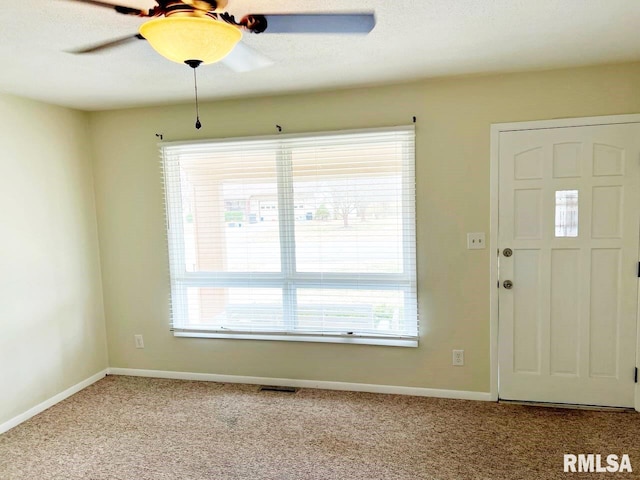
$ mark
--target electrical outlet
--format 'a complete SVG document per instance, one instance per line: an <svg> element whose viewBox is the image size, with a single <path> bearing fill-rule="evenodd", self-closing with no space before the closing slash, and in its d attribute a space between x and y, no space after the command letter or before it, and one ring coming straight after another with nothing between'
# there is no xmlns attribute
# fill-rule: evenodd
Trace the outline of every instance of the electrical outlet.
<svg viewBox="0 0 640 480"><path fill-rule="evenodd" d="M453 350L453 358L452 365L457 366L463 366L464 364L464 350Z"/></svg>
<svg viewBox="0 0 640 480"><path fill-rule="evenodd" d="M135 334L137 335L134 335L135 343L135 347L138 349L143 349L144 347L144 343L143 336L139 334Z"/></svg>
<svg viewBox="0 0 640 480"><path fill-rule="evenodd" d="M485 233L483 232L479 232L475 233L467 233L467 249L482 249L486 248Z"/></svg>

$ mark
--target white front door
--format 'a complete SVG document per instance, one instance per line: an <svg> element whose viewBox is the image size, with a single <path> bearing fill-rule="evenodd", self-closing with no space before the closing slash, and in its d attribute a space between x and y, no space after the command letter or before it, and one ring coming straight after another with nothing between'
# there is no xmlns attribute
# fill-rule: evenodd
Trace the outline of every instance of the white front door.
<svg viewBox="0 0 640 480"><path fill-rule="evenodd" d="M640 123L557 128L501 132L499 140L499 296L499 395L500 399L576 404L633 407L637 330L640 197ZM511 281L511 288L504 288Z"/></svg>

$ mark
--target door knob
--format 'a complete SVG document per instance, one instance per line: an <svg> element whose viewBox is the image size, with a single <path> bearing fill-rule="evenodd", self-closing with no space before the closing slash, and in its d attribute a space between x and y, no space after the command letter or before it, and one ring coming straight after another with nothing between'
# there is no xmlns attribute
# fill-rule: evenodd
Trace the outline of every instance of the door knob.
<svg viewBox="0 0 640 480"><path fill-rule="evenodd" d="M513 253L512 249L508 248L505 248L503 251L503 255L506 257L511 257Z"/></svg>
<svg viewBox="0 0 640 480"><path fill-rule="evenodd" d="M506 289L511 289L513 286L513 282L510 280L505 280L503 283L503 287Z"/></svg>

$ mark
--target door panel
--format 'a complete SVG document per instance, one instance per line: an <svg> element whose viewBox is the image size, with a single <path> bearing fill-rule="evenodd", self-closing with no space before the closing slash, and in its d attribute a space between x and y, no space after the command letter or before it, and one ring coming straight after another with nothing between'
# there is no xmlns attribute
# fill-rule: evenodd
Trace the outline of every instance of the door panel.
<svg viewBox="0 0 640 480"><path fill-rule="evenodd" d="M502 399L547 402L630 407L634 404L634 380L638 283L637 270L640 221L640 123L501 132L500 136L499 259L499 394ZM501 254L506 247L512 249L514 255L507 257ZM511 290L503 287L505 279L514 282Z"/></svg>
<svg viewBox="0 0 640 480"><path fill-rule="evenodd" d="M551 270L550 291L551 295L550 326L550 375L578 375L579 354L578 343L574 341L575 334L579 329L579 318L580 296L579 284L580 272L580 251L576 249L553 249L551 253Z"/></svg>

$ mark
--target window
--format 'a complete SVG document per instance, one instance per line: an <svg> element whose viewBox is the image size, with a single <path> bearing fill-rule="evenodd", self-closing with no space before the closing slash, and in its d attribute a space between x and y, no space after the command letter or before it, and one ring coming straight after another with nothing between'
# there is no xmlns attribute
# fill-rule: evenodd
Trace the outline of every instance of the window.
<svg viewBox="0 0 640 480"><path fill-rule="evenodd" d="M176 336L192 336L383 344L417 346L417 304L416 300L414 132L412 126L388 129L222 140L193 143L169 143L162 146L166 201L172 307L172 327Z"/></svg>
<svg viewBox="0 0 640 480"><path fill-rule="evenodd" d="M556 209L555 212L555 237L578 237L578 190L563 190L555 192Z"/></svg>

